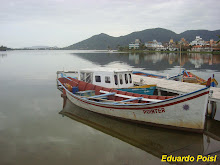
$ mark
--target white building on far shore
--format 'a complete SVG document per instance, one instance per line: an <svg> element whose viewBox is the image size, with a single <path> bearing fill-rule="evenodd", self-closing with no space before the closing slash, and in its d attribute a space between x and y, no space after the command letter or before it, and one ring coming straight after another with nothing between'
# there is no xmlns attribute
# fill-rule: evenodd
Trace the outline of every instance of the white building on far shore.
<svg viewBox="0 0 220 165"><path fill-rule="evenodd" d="M190 45L195 46L193 45L198 45L203 46L207 44L205 42L200 36L196 36L196 39L194 41L190 42Z"/></svg>
<svg viewBox="0 0 220 165"><path fill-rule="evenodd" d="M164 47L161 42L158 42L155 40L151 41L150 41L146 43L145 44L146 48L149 49L160 50L164 49Z"/></svg>
<svg viewBox="0 0 220 165"><path fill-rule="evenodd" d="M141 40L140 39L136 39L134 43L130 43L129 45L129 49L133 49L131 48L135 49L139 49L141 42Z"/></svg>

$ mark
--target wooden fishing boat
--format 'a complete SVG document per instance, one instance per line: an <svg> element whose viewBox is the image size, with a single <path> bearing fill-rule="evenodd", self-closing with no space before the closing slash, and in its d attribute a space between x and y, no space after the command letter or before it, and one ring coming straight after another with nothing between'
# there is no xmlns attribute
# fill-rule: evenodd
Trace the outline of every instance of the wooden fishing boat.
<svg viewBox="0 0 220 165"><path fill-rule="evenodd" d="M182 79L184 72L183 72L180 74L178 74L174 76L169 77L169 76L158 75L156 74L152 74L140 71L133 71L132 73L136 75L144 76L149 77L162 79L173 80L178 81L182 80Z"/></svg>
<svg viewBox="0 0 220 165"><path fill-rule="evenodd" d="M193 92L175 97L171 96L163 96L147 95L128 92L117 90L96 85L89 83L76 79L69 77L62 77L57 80L59 90L62 89L63 93L71 102L78 106L94 112L115 117L142 123L152 124L153 125L164 126L177 129L189 130L198 132L202 132L204 128L206 110L207 106L208 99L209 87L204 88Z"/></svg>
<svg viewBox="0 0 220 165"><path fill-rule="evenodd" d="M202 85L206 85L207 84L207 80L205 80L201 78L190 72L184 71L183 80L183 82L194 83ZM211 86L213 87L217 87L218 83L216 79L214 77L214 73L213 76L211 80Z"/></svg>

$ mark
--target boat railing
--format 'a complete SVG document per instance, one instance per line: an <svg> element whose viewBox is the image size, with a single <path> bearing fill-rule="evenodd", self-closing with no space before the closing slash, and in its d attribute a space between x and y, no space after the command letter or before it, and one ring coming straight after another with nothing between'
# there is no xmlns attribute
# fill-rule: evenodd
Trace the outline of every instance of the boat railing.
<svg viewBox="0 0 220 165"><path fill-rule="evenodd" d="M107 93L99 95L92 96L89 98L100 98L109 96L117 94L114 92L110 92L108 93Z"/></svg>
<svg viewBox="0 0 220 165"><path fill-rule="evenodd" d="M115 96L116 96L129 99L133 99L140 98L140 97L137 97L125 95L119 94L115 94ZM144 101L157 102L161 101L163 100L153 99L149 99L141 97L141 99L140 100ZM100 94L101 93L107 94L112 92L103 91L105 90L100 90Z"/></svg>
<svg viewBox="0 0 220 165"><path fill-rule="evenodd" d="M93 100L102 101L109 104L138 104L133 102L131 102L136 100L145 101L145 98L141 97L132 97L128 96L131 98L126 97L126 95L121 95L117 94L114 92L107 92L107 93L99 95L91 96L90 97L84 96L79 96L86 99ZM118 101L113 100L109 100L108 101L107 96L111 96L112 95L119 97L127 98L126 100ZM150 102L155 102L156 99L147 99L149 103ZM102 93L102 90L100 90L100 93ZM156 100L159 101L163 101L161 100ZM105 90L104 92L106 92Z"/></svg>
<svg viewBox="0 0 220 165"><path fill-rule="evenodd" d="M90 86L86 91L86 88L81 88L82 86L82 83L81 86L77 86L80 84L78 80L68 77L61 77L64 78L66 81L67 79L66 85L65 85L64 81L62 86L61 83L58 83L58 90L59 88L62 92L63 85L65 86L68 85L68 81L71 82L75 82L76 83L72 86L78 87L78 91L79 90L77 93L74 89L75 92L72 92L74 91L68 89L68 87L64 87L67 88L71 93L75 94L80 97L82 96L84 97L85 95L85 98L88 97L88 99L92 99L99 100L100 97L98 96L101 94L108 94L113 92L112 89L105 89L107 90L99 89L103 87L95 86L97 88L94 88L93 92L85 92L87 91L91 91L92 87ZM135 95L137 96L127 95L123 93L119 93L122 92L119 90L118 92L116 89L115 95L117 99L111 101L123 101L120 103L125 103L127 102L122 100L128 99L132 99L134 100L130 100L134 103L141 103L145 102L150 103L148 102L154 103L162 101L166 99L171 99L169 98L165 98L168 96L156 96L152 98L144 97L140 94ZM87 88L87 85L83 84L83 86L86 86ZM91 96L96 96L92 98ZM164 97L162 98L157 98L159 97ZM107 97L104 99L107 100ZM138 101L138 102L135 101L139 100ZM90 83L85 83L88 84ZM148 96L150 95L145 95ZM130 102L129 100L128 102ZM74 81L75 80L77 81ZM71 86L71 83L70 84Z"/></svg>

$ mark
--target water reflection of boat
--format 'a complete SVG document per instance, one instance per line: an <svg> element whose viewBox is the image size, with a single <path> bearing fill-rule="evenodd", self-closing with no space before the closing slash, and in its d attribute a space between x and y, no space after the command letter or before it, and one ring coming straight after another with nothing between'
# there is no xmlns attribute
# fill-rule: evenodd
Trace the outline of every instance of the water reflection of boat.
<svg viewBox="0 0 220 165"><path fill-rule="evenodd" d="M161 155L164 154L176 156L185 156L187 155L196 156L199 154L207 155L219 151L220 145L220 134L216 134L213 138L204 134L189 133L185 132L171 130L143 125L133 123L116 119L98 114L93 112L88 111L73 104L67 99L64 103L63 110L59 113L72 119L87 125L93 128L109 135L117 138L121 140L145 151L161 159ZM212 135L211 131L209 135ZM210 131L212 129L209 127ZM217 128L220 123L218 124Z"/></svg>

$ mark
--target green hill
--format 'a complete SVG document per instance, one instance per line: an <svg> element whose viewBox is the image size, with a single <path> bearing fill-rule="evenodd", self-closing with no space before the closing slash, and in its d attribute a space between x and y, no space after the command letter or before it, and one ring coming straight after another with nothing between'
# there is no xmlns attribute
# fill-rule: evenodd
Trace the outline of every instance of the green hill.
<svg viewBox="0 0 220 165"><path fill-rule="evenodd" d="M67 49L72 50L76 49L91 50L96 50L94 49L100 50L104 50L109 48L113 49L117 49L118 46L128 46L129 43L134 42L135 39L139 39L143 42L151 41L155 39L160 42L166 42L170 40L171 38L175 41L179 41L181 38L185 38L188 42L190 42L195 39L196 36L200 36L202 38L206 41L208 41L211 39L218 40L218 35L220 34L220 30L213 31L203 30L189 30L179 34L177 34L173 31L161 28L156 28L152 29L147 29L142 31L134 32L130 34L123 36L117 37L113 37L103 33L93 36L92 37L77 43L64 48L62 49Z"/></svg>

